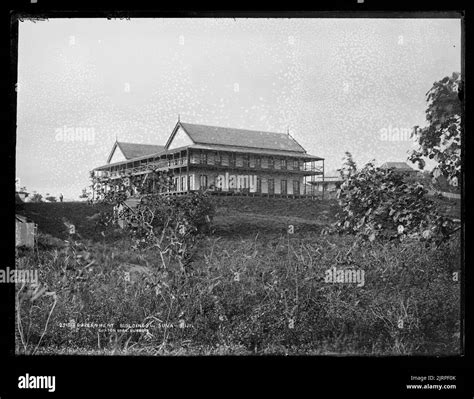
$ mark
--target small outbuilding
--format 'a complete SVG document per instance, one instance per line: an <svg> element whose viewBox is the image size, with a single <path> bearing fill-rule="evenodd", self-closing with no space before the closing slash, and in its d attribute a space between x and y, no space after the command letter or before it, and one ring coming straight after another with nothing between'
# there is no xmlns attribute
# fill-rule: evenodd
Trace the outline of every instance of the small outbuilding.
<svg viewBox="0 0 474 399"><path fill-rule="evenodd" d="M16 214L15 216L16 230L16 247L26 247L33 248L34 246L37 234L37 226L35 223L24 216Z"/></svg>

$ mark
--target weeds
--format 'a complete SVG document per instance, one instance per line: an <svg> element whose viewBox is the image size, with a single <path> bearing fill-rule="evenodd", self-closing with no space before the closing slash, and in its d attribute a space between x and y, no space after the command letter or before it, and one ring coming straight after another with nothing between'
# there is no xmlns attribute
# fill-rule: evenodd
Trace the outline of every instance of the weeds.
<svg viewBox="0 0 474 399"><path fill-rule="evenodd" d="M135 253L126 250L123 242L107 245L96 242L70 242L64 246L39 251L39 262L33 252L21 253L17 267L38 270L44 293L33 300L34 292L23 298L25 287L17 287L17 353L46 353L51 350L119 354L212 354L349 354L458 354L460 349L460 283L452 276L460 271L459 237L445 244L441 251L433 245L421 247L418 241L406 240L400 243L367 242L362 250L351 236L328 235L316 237L310 233L292 236L283 234L274 238L256 236L237 240L223 237L200 237L198 244L200 250L185 272L177 262L170 262L167 269L159 268L153 252ZM361 287L351 284L328 283L324 281L325 271L335 266L365 270L365 284ZM128 327L133 324L144 327L141 332ZM76 328L66 326L72 319Z"/></svg>

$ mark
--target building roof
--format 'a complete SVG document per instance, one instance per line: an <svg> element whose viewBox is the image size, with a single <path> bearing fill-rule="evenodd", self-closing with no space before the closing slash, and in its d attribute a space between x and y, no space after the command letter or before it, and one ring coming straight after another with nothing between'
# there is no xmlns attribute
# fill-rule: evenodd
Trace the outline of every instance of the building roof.
<svg viewBox="0 0 474 399"><path fill-rule="evenodd" d="M115 142L106 164L93 169L98 170L113 166L124 164L130 161L138 161L146 159L152 156L160 156L177 152L187 148L205 149L219 151L239 152L261 154L280 156L293 156L310 160L324 160L324 158L308 154L304 148L292 137L288 134L221 127L203 125L178 122L176 125L165 146L122 142ZM174 137L180 126L189 136L193 144L183 147L167 149ZM110 163L117 146L120 148L126 160Z"/></svg>
<svg viewBox="0 0 474 399"><path fill-rule="evenodd" d="M110 161L112 155L117 145L122 152L125 158L128 160L154 154L160 152L164 150L164 146L159 145L145 144L141 144L125 142L119 142L117 141L113 148L110 156L108 161Z"/></svg>
<svg viewBox="0 0 474 399"><path fill-rule="evenodd" d="M386 162L380 166L382 167L380 168L387 169L394 169L397 171L399 171L416 172L416 170L411 167L405 162Z"/></svg>
<svg viewBox="0 0 474 399"><path fill-rule="evenodd" d="M280 133L259 131L202 125L179 122L179 123L195 144L208 144L256 148L272 150L289 151L305 153L305 149L294 139L289 135L285 133Z"/></svg>

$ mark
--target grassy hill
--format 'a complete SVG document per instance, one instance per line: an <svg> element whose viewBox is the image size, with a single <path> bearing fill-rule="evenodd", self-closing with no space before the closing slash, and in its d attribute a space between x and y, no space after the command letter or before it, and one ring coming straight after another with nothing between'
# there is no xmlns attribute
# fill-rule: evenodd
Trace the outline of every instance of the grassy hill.
<svg viewBox="0 0 474 399"><path fill-rule="evenodd" d="M338 211L338 206L336 200L324 200L247 197L213 197L216 204L216 214L214 220L214 234L220 236L254 236L258 233L273 234L278 235L285 232L290 224L294 226L296 233L305 232L320 232L322 227L335 221L335 217ZM100 229L92 217L98 213L101 208L96 205L90 205L85 202L66 202L62 203L24 203L16 213L29 217L37 223L40 231L58 238L65 239L69 236L67 227L64 223L65 220L75 225L80 236L94 240L103 240ZM460 218L460 201L444 198L434 198L441 210L451 217Z"/></svg>
<svg viewBox="0 0 474 399"><path fill-rule="evenodd" d="M337 209L336 201L327 201L304 199L265 198L241 197L215 197L217 209L214 220L215 234L224 236L231 235L239 235L243 236L254 235L260 232L279 234L285 232L290 224L294 225L297 232L302 231L320 231L321 227L334 220ZM28 217L37 223L40 231L58 238L65 239L70 235L64 221L74 224L80 236L94 240L102 239L100 228L96 226L96 222L92 217L102 209L95 205L90 205L85 202L65 202L61 203L25 203L17 213Z"/></svg>
<svg viewBox="0 0 474 399"><path fill-rule="evenodd" d="M338 208L335 201L327 201L304 199L266 198L238 197L221 197L216 199L217 211L214 221L215 235L231 235L236 234L242 236L254 235L258 233L273 234L280 234L286 232L288 225L294 225L296 233L306 231L319 232L323 226L334 221Z"/></svg>
<svg viewBox="0 0 474 399"><path fill-rule="evenodd" d="M218 197L213 234L200 239L191 264L185 269L170 261L165 265L157 250L133 251L128 236L122 232L103 236L93 217L100 209L85 203L26 203L17 212L34 219L41 233L63 239L69 236L65 221L74 224L80 237L67 243L46 236L46 244L38 245L38 251L18 250L17 269L38 270L42 289L30 287L18 293L22 305L17 311L16 351L20 353L187 355L218 354L367 354L371 355L440 354L460 354L460 279L452 277L460 273L461 257L459 236L440 247L423 245L415 240L388 243L366 242L362 247L349 235L319 235L321 228L334 220L338 208L334 201L239 197ZM334 268L364 272L363 285L326 282L325 275ZM459 203L439 199L447 212L459 213ZM71 320L81 323L95 323L95 327L71 327L63 325ZM145 331L124 329L124 325L146 325ZM295 225L295 235L286 235L288 223ZM32 326L24 331L17 326Z"/></svg>
<svg viewBox="0 0 474 399"><path fill-rule="evenodd" d="M89 218L98 212L100 208L94 205L90 205L85 202L65 202L61 203L24 203L17 211L18 214L28 217L38 224L39 231L58 238L64 239L69 236L68 229L64 221L74 224L78 233L85 238L96 239L100 237L100 230L97 229L95 221Z"/></svg>

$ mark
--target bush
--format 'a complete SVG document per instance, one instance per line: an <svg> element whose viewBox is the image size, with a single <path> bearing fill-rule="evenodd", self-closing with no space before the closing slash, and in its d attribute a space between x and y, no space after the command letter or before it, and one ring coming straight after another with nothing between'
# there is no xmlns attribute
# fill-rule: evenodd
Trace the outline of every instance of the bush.
<svg viewBox="0 0 474 399"><path fill-rule="evenodd" d="M148 180L141 176L125 176L104 182L98 182L98 178L93 178L93 184L99 187L96 192L95 204L101 204L105 210L100 212L98 223L104 227L115 227L120 221L132 239L131 250L146 251L152 249L158 252L163 267L167 267L172 261L177 261L182 269L188 265L193 255L200 235L209 232L215 208L210 195L206 191L193 192L178 196L168 194L172 189L172 174L153 172ZM131 198L139 200L136 206L129 206L126 201ZM109 185L108 189L105 188L105 183Z"/></svg>
<svg viewBox="0 0 474 399"><path fill-rule="evenodd" d="M408 236L417 237L423 240L434 240L441 241L452 233L453 223L450 219L439 214L433 201L427 197L427 190L421 183L407 180L404 175L393 171L375 167L372 163L368 163L365 167L345 180L338 192L338 199L341 209L337 226L340 231L354 234L372 241L377 238L382 239L402 239Z"/></svg>
<svg viewBox="0 0 474 399"><path fill-rule="evenodd" d="M44 332L40 348L76 348L91 350L141 348L160 352L183 348L200 352L202 347L231 354L234 348L244 348L247 353L306 353L447 354L459 353L460 283L452 275L460 271L459 240L449 241L443 251L423 247L413 241L398 243L368 242L364 251L358 251L352 236L328 236L315 241L311 234L298 238L283 237L267 241L256 239L237 240L208 238L201 241L200 256L193 261L193 267L184 272L174 263L165 270L153 266L153 253L129 253L124 242L106 246L98 243L91 248L75 242L56 251L41 251L37 260L35 253L26 253L19 259L18 268L37 269L42 286L48 289L34 300L29 296L18 305L17 313L23 327L23 341L35 348ZM324 281L325 271L336 265L340 268L356 268L365 270L365 285L332 284ZM75 327L65 326L70 320L108 325L113 328ZM146 324L146 333L124 329L120 332L121 325ZM18 335L18 350L24 348ZM55 298L57 302L47 323ZM145 263L151 267L138 266Z"/></svg>

